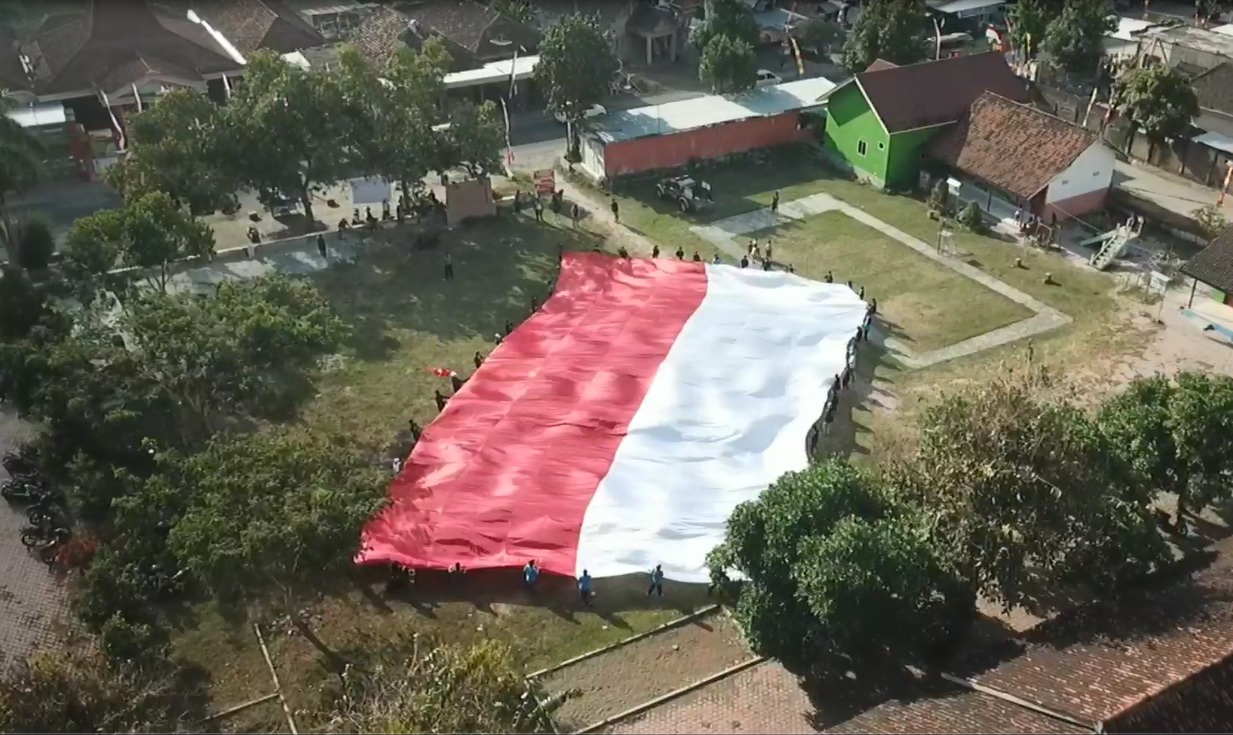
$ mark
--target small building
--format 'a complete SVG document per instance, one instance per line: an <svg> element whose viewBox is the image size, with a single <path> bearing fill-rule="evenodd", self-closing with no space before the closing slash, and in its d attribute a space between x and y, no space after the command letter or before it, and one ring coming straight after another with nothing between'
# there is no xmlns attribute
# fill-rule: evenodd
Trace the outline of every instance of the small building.
<svg viewBox="0 0 1233 735"><path fill-rule="evenodd" d="M914 186L919 174L922 150L931 139L962 119L974 101L988 90L1016 102L1030 102L1030 92L1024 80L1016 76L999 53L989 52L901 66L880 60L832 91L828 99L824 151L835 164L878 186L889 187Z"/></svg>
<svg viewBox="0 0 1233 735"><path fill-rule="evenodd" d="M616 112L599 118L582 137L580 166L589 175L598 180L683 166L695 159L710 159L809 139L813 134L801 113L821 108L825 95L836 86L825 78L812 78L761 88L733 97L715 95Z"/></svg>
<svg viewBox="0 0 1233 735"><path fill-rule="evenodd" d="M1200 283L1211 289L1211 294L1216 301L1227 306L1233 306L1233 227L1229 227L1209 245L1209 246L1187 261L1180 269L1183 274L1190 276L1193 280L1188 308L1193 306L1194 296Z"/></svg>
<svg viewBox="0 0 1233 735"><path fill-rule="evenodd" d="M983 195L975 198L984 210L997 214L1016 209L1032 213L1049 224L1103 209L1112 187L1116 156L1095 134L1038 109L987 91L974 102L963 119L931 140L924 153L930 164L946 167L945 174L975 187Z"/></svg>
<svg viewBox="0 0 1233 735"><path fill-rule="evenodd" d="M1184 25L1148 30L1139 37L1139 58L1154 57L1171 68L1184 64L1199 70L1207 70L1233 59L1233 36L1206 29Z"/></svg>
<svg viewBox="0 0 1233 735"><path fill-rule="evenodd" d="M1192 79L1192 86L1200 107L1200 115L1192 121L1193 126L1203 131L1191 139L1192 145L1185 158L1185 165L1190 175L1210 186L1221 186L1226 172L1233 161L1233 61L1220 64Z"/></svg>

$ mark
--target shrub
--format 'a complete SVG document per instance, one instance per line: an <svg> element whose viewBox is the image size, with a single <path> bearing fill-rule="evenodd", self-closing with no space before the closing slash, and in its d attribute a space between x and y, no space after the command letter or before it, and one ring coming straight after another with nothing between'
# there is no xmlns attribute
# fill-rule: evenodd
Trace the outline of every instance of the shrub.
<svg viewBox="0 0 1233 735"><path fill-rule="evenodd" d="M150 624L130 620L117 613L112 615L101 627L99 641L102 651L112 662L122 665L132 665L161 658L166 650L167 638L162 629Z"/></svg>
<svg viewBox="0 0 1233 735"><path fill-rule="evenodd" d="M41 270L46 268L54 255L55 247L55 240L48 225L40 220L33 220L26 223L22 229L18 241L16 259L21 267L28 270Z"/></svg>
<svg viewBox="0 0 1233 735"><path fill-rule="evenodd" d="M928 206L930 210L944 216L950 213L950 192L945 180L938 180L934 185L931 190L928 201Z"/></svg>
<svg viewBox="0 0 1233 735"><path fill-rule="evenodd" d="M969 202L960 213L958 219L959 223L966 228L972 231L978 231L981 227L983 223L983 214L981 209L976 202Z"/></svg>

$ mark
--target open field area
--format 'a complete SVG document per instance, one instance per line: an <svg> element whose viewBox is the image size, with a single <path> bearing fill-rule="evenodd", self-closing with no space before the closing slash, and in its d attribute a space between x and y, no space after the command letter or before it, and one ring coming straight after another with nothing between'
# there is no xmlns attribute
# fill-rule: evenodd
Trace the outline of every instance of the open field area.
<svg viewBox="0 0 1233 735"><path fill-rule="evenodd" d="M468 376L475 351L487 354L507 320L516 324L528 316L532 297L543 303L556 272L558 249L607 248L603 238L585 231L514 220L508 213L498 220L473 224L446 235L435 249L415 250L405 243L408 234L391 231L381 235L389 247L378 247L354 263L337 265L311 277L351 329L350 342L318 382L318 396L304 408L300 422L315 430L337 430L356 437L387 461L409 447L408 418L426 426L436 415L433 390L449 390L448 381L429 373L432 367L446 367ZM415 631L458 643L492 636L511 642L530 672L670 621L708 602L703 589L670 589L663 604L647 599L644 578L603 580L597 584L595 607L582 609L570 580L550 580L533 601L523 592L518 572L469 575L453 584L443 575L424 574L414 588L394 596L384 595L384 577L370 578L361 570L352 584L328 591L311 611L314 628L332 650L380 649L389 636ZM243 702L271 689L269 674L250 624L232 620L212 604L200 608L202 618L184 629L175 642L175 651L209 673L216 710ZM284 631L266 633L272 656L293 710L306 709L330 674L319 651L303 638ZM236 730L286 729L278 704L272 701L228 718L227 726ZM443 273L444 253L452 255L456 278L446 282Z"/></svg>
<svg viewBox="0 0 1233 735"><path fill-rule="evenodd" d="M852 281L854 287L866 290L866 299L877 298L882 327L918 352L929 351L988 332L1031 316L1028 309L955 272L938 265L871 228L835 211L751 233L764 247L771 241L775 262L794 265L799 274L818 280L830 271L836 282Z"/></svg>

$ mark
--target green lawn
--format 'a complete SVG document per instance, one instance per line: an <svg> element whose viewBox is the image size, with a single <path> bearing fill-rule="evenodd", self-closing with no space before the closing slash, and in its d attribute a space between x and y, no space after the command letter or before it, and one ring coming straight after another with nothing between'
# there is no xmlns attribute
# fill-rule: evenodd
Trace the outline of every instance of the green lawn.
<svg viewBox="0 0 1233 735"><path fill-rule="evenodd" d="M316 276L315 281L352 330L351 341L318 381L319 395L303 412L301 422L313 429L344 431L389 457L407 447L407 419L426 425L435 417L434 389L448 393L448 383L428 372L439 365L469 375L475 351L490 352L494 336L508 320L518 323L528 316L531 297L543 302L557 267L558 245L567 249L607 248L602 238L589 232L516 221L507 212L501 219L470 225L448 234L435 251L414 251L405 246L371 251L355 264L338 266ZM380 646L394 632L412 629L457 642L492 635L512 641L529 672L653 627L706 603L705 595L695 590L675 590L664 606L649 604L642 580L603 580L597 583L595 610L582 611L568 580L528 601L513 574L475 574L454 588L423 574L420 587L402 598L383 599L381 579L370 579L327 593L313 610L316 631L327 644L339 650ZM210 605L176 639L177 654L202 666L211 676L216 711L249 700L273 689L250 624L230 619ZM270 631L266 636L293 711L316 705L320 685L329 678L317 651L300 636ZM236 730L286 730L279 705L265 704L229 718L226 727ZM443 252L451 252L457 278L443 280ZM297 723L306 729L315 726L304 714Z"/></svg>
<svg viewBox="0 0 1233 735"><path fill-rule="evenodd" d="M764 244L771 238L776 262L794 264L799 274L820 280L830 270L837 282L852 281L855 288L866 288L866 298L877 298L882 326L919 353L944 347L1032 316L1032 311L929 259L894 240L840 212L830 212L749 234Z"/></svg>

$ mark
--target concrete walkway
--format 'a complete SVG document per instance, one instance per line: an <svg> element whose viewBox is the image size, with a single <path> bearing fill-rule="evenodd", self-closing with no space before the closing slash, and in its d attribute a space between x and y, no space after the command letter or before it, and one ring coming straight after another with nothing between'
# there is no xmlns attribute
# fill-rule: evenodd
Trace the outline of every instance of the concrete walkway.
<svg viewBox="0 0 1233 735"><path fill-rule="evenodd" d="M691 228L693 232L732 257L739 259L745 252L735 238L792 220L803 219L829 211L838 211L896 240L942 266L950 269L1032 310L1035 316L928 353L916 354L903 342L874 330L873 341L881 344L907 368L917 369L973 354L1045 332L1066 325L1072 321L1070 317L976 268L942 254L924 242L893 227L861 210L823 192L782 204L777 215L765 208L727 218L710 224Z"/></svg>

